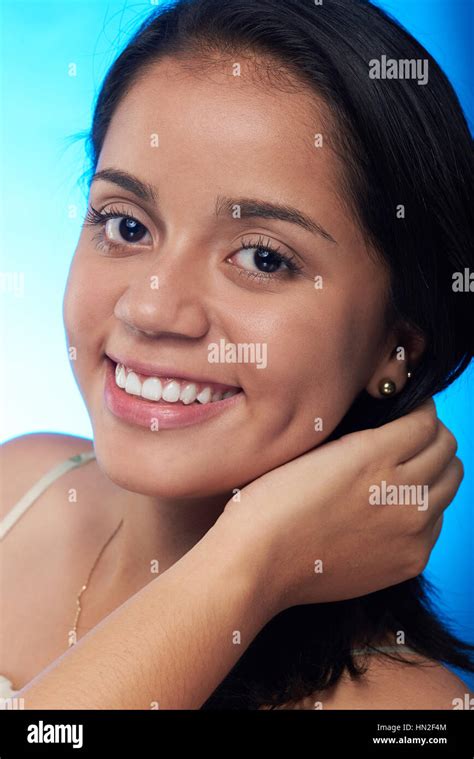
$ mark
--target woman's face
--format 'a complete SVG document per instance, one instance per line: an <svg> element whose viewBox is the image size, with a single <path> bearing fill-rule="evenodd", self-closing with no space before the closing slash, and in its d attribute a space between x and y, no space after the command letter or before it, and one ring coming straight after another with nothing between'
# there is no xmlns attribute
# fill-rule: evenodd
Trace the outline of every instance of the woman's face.
<svg viewBox="0 0 474 759"><path fill-rule="evenodd" d="M91 418L98 461L111 479L130 491L166 497L202 496L226 493L320 444L328 437L387 356L384 318L388 280L386 269L369 255L354 218L344 205L338 160L329 146L328 113L307 90L283 91L256 80L250 63L241 62L240 76L234 64L223 61L209 73L165 58L147 71L121 102L112 119L100 155L97 172L113 169L133 176L154 189L155 203L132 192L132 185L97 178L91 185L90 204L100 212L115 211L122 215L101 226L83 226L65 292L64 316L69 345L76 349L72 367ZM157 369L143 373L174 378L200 379L241 389L233 399L199 420L192 416L199 402L191 406L143 400L116 386L103 395L111 363L106 355ZM296 208L301 217L278 218L276 211L257 209L254 202ZM213 344L229 346L225 355L209 353ZM288 259L286 263L258 246L269 246ZM180 407L174 422L165 414Z"/></svg>

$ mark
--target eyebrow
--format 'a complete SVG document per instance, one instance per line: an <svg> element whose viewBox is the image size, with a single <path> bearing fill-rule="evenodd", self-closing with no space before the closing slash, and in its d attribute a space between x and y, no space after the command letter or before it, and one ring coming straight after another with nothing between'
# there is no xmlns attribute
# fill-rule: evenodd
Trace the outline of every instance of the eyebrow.
<svg viewBox="0 0 474 759"><path fill-rule="evenodd" d="M252 217L274 219L283 221L298 225L308 231L321 236L332 243L337 244L335 239L317 222L297 209L290 206L248 198L241 198L233 199L226 197L219 196L216 203L216 214L218 215L224 211L231 215L237 207L239 211L239 218L250 218Z"/></svg>
<svg viewBox="0 0 474 759"><path fill-rule="evenodd" d="M287 205L243 197L234 199L224 196L218 196L215 207L216 217L225 213L232 215L237 207L240 215L236 218L263 218L279 220L298 225L306 230L318 235L331 242L337 244L336 240L315 220L306 215L297 209ZM90 183L100 180L108 181L130 192L140 199L153 204L157 205L157 193L154 187L128 172L112 168L106 168L94 174Z"/></svg>
<svg viewBox="0 0 474 759"><path fill-rule="evenodd" d="M157 204L157 194L153 186L139 179L135 176L125 171L112 168L107 168L95 173L92 178L90 184L98 180L103 180L113 183L130 192L140 199L147 202Z"/></svg>

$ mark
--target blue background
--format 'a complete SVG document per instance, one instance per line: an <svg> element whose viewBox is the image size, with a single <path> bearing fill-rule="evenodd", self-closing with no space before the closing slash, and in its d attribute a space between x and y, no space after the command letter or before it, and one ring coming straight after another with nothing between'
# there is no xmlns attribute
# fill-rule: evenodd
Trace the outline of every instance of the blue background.
<svg viewBox="0 0 474 759"><path fill-rule="evenodd" d="M28 432L49 430L91 437L92 433L87 413L74 381L67 356L61 314L62 297L70 261L77 242L86 202L85 190L77 181L87 167L83 143L77 136L89 129L94 101L105 72L140 21L151 11L153 3L145 2L65 0L3 1L1 120L3 128L1 161L3 226L2 231L2 271L23 273L25 291L19 295L4 286L1 293L2 317L2 349L6 358L0 377L1 436L4 440ZM454 631L474 643L473 614L473 497L474 493L473 438L473 368L436 400L441 418L457 437L466 473L457 497L446 513L443 532L433 552L426 573L439 589L439 606L453 622ZM472 58L473 5L467 0L393 0L379 3L412 32L436 58L453 82L470 123L473 115L472 81L469 72L474 70ZM77 76L68 75L69 64L76 63ZM474 688L474 678L463 674L464 680Z"/></svg>

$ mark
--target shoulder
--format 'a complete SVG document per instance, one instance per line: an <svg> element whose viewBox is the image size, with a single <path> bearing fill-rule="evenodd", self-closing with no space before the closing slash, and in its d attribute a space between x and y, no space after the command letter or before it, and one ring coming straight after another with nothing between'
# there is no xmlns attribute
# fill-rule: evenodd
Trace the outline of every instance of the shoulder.
<svg viewBox="0 0 474 759"><path fill-rule="evenodd" d="M64 454L66 457L74 452L90 451L94 442L87 438L55 432L33 432L9 439L0 445L1 463L16 465L25 455L32 459L31 464L37 462L40 466L42 461L52 463Z"/></svg>
<svg viewBox="0 0 474 759"><path fill-rule="evenodd" d="M79 509L69 502L67 488L78 487L80 491L93 489L87 480L92 479L90 470L92 463L59 475L37 498L6 535L2 544L1 570L2 578L2 623L0 627L0 669L14 684L14 688L20 688L64 650L64 630L74 617L75 594L84 568L78 564L82 559L85 541L81 536L86 533L93 535L92 529L87 529L93 521L87 498L80 499ZM20 498L48 471L71 456L93 450L92 441L80 437L41 432L24 435L7 441L0 447L0 465L2 472L2 483L0 503L0 518L5 516ZM86 478L83 471L89 468L89 474Z"/></svg>
<svg viewBox="0 0 474 759"><path fill-rule="evenodd" d="M2 476L2 485L0 503L0 518L4 516L23 494L50 469L70 456L92 450L93 446L92 440L80 437L51 432L36 432L19 436L6 441L0 447L0 468Z"/></svg>
<svg viewBox="0 0 474 759"><path fill-rule="evenodd" d="M457 704L464 703L472 695L464 682L439 662L425 659L417 655L410 655L411 663L396 661L383 656L371 655L367 670L359 679L351 678L346 672L333 688L315 694L295 704L280 708L307 709L360 710L451 710L458 708Z"/></svg>
<svg viewBox="0 0 474 759"><path fill-rule="evenodd" d="M78 525L83 521L87 524L83 517L88 514L88 509L67 508L69 489L81 482L83 491L91 474L91 464L61 473L36 497L30 507L20 516L6 536L2 550L5 565L13 572L15 568L22 567L26 570L26 563L14 559L26 553L31 557L39 560L41 555L48 554L51 549L58 551L61 544L70 549L71 540L78 531ZM21 498L49 471L73 455L93 450L93 443L89 439L57 433L40 432L23 435L9 440L0 445L0 472L2 484L0 495L0 519L4 518ZM90 473L83 473L88 468Z"/></svg>

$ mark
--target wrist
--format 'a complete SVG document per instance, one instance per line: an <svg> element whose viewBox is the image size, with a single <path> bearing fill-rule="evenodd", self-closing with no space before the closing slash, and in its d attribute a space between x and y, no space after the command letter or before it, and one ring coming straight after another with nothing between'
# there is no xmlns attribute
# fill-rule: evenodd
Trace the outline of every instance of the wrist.
<svg viewBox="0 0 474 759"><path fill-rule="evenodd" d="M254 533L250 530L242 530L242 525L236 521L230 512L224 511L202 540L204 550L209 558L210 551L216 556L217 564L237 591L247 598L249 603L256 611L257 622L263 626L285 608L276 582L275 565L277 558L271 544L254 538Z"/></svg>

